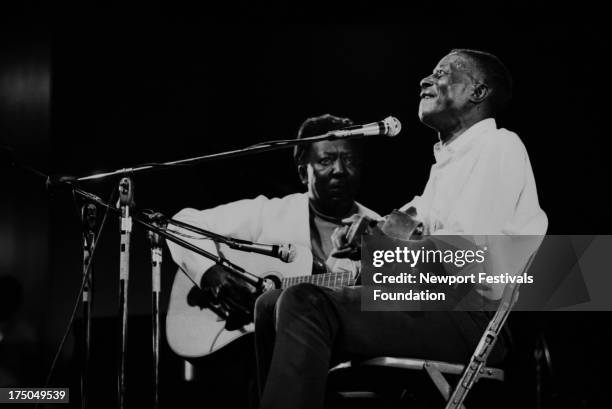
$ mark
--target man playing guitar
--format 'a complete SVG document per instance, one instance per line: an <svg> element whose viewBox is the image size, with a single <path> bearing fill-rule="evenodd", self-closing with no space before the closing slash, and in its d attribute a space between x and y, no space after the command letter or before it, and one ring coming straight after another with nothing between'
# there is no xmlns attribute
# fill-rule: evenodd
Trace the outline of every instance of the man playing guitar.
<svg viewBox="0 0 612 409"><path fill-rule="evenodd" d="M294 151L294 159L300 179L307 189L307 193L298 193L279 198L269 199L263 196L226 204L207 210L183 209L174 218L180 221L226 236L268 244L291 244L305 250L305 254L299 253L295 262L286 264L266 256L229 250L210 241L194 237L192 233L179 229L175 231L194 244L206 250L222 255L251 273L280 278L279 283L295 283L305 280L304 276L311 274L313 262L323 271L330 271L343 275L334 277L313 276L311 281L330 286L339 286L349 281L343 279L355 264L345 259L329 256L333 249L331 236L335 228L343 225L342 220L353 215L359 215L377 219L378 215L354 200L359 186L362 152L361 142L353 140L320 141L307 146L299 146ZM190 278L180 271L176 274L171 295L166 324L169 345L178 354L189 359L207 356L253 330L253 326L243 322L224 321L205 307L217 304L220 295L253 308L252 290L209 260L168 241L173 259ZM351 120L330 115L308 118L299 129L297 137L302 138L321 134L353 125ZM204 292L198 290L192 282L198 283ZM233 390L240 390L242 385L234 385Z"/></svg>

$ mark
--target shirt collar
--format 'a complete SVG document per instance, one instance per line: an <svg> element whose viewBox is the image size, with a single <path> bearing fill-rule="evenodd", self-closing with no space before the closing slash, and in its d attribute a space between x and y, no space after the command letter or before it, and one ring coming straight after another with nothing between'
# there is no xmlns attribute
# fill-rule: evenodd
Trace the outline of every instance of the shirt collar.
<svg viewBox="0 0 612 409"><path fill-rule="evenodd" d="M457 153L462 151L469 147L476 136L483 134L486 132L492 131L497 129L495 118L488 118L478 122L470 127L449 144L444 144L440 141L434 145L434 155L438 164L449 159Z"/></svg>
<svg viewBox="0 0 612 409"><path fill-rule="evenodd" d="M356 203L354 202L349 211L343 216L339 218L327 215L317 210L309 199L309 206L312 212L311 214L329 222L337 224L342 224L342 220L354 214L358 213L358 208Z"/></svg>

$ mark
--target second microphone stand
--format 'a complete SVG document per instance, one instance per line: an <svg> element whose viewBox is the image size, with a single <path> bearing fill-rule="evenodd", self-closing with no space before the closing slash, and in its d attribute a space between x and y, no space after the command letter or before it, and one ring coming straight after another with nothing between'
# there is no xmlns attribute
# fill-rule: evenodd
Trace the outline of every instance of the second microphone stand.
<svg viewBox="0 0 612 409"><path fill-rule="evenodd" d="M153 408L156 409L159 407L159 359L160 351L159 347L160 337L160 315L159 308L160 304L161 282L161 268L163 252L161 239L159 234L153 231L148 231L148 235L151 245L152 281L152 339L153 361ZM165 229L165 225L161 220L161 214L157 218L153 218L152 225L161 229Z"/></svg>
<svg viewBox="0 0 612 409"><path fill-rule="evenodd" d="M118 378L118 405L119 409L125 409L125 404L126 380L125 378L126 370L127 340L128 320L128 291L129 277L130 243L132 224L131 209L134 205L133 194L133 183L131 177L124 177L120 180L119 187L119 197L118 206L120 209L120 253L119 316L121 321L120 326L120 344Z"/></svg>
<svg viewBox="0 0 612 409"><path fill-rule="evenodd" d="M96 241L95 229L97 216L97 209L95 205L91 203L87 203L82 206L81 213L83 232L83 273L85 282L82 295L83 327L83 355L81 373L81 408L84 409L89 405L87 400L89 389L89 364L91 353L91 316L93 297L93 275L92 266L90 266L91 255Z"/></svg>

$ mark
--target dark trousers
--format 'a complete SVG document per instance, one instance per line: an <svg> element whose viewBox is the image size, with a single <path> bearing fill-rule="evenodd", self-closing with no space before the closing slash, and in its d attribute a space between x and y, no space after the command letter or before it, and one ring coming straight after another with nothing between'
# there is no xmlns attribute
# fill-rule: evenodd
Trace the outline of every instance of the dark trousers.
<svg viewBox="0 0 612 409"><path fill-rule="evenodd" d="M263 294L256 302L255 311L257 375L261 396L261 409L284 408L323 408L327 375L330 367L347 360L379 356L399 356L456 362L467 362L475 348L489 320L489 315L482 312L371 312L361 311L361 287L348 287L341 290L333 290L308 284L300 284L282 291L274 290ZM497 344L488 362L493 364L502 360L505 349L502 342Z"/></svg>

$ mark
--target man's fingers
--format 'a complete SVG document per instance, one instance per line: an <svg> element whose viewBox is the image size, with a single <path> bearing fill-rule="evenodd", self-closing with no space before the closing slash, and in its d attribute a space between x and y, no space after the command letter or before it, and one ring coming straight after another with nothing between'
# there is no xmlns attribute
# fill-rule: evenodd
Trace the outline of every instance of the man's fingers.
<svg viewBox="0 0 612 409"><path fill-rule="evenodd" d="M347 224L351 224L358 221L362 216L361 216L357 214L353 214L352 216L348 217L349 218L342 219L342 223ZM364 216L362 217L367 217L365 216Z"/></svg>
<svg viewBox="0 0 612 409"><path fill-rule="evenodd" d="M343 247L346 243L346 235L348 231L348 226L344 226L342 227L337 227L334 231L331 236L331 241L334 247L335 248L339 248Z"/></svg>
<svg viewBox="0 0 612 409"><path fill-rule="evenodd" d="M353 256L356 251L354 247L344 246L346 247L335 248L330 254L332 257L339 258L348 258Z"/></svg>

